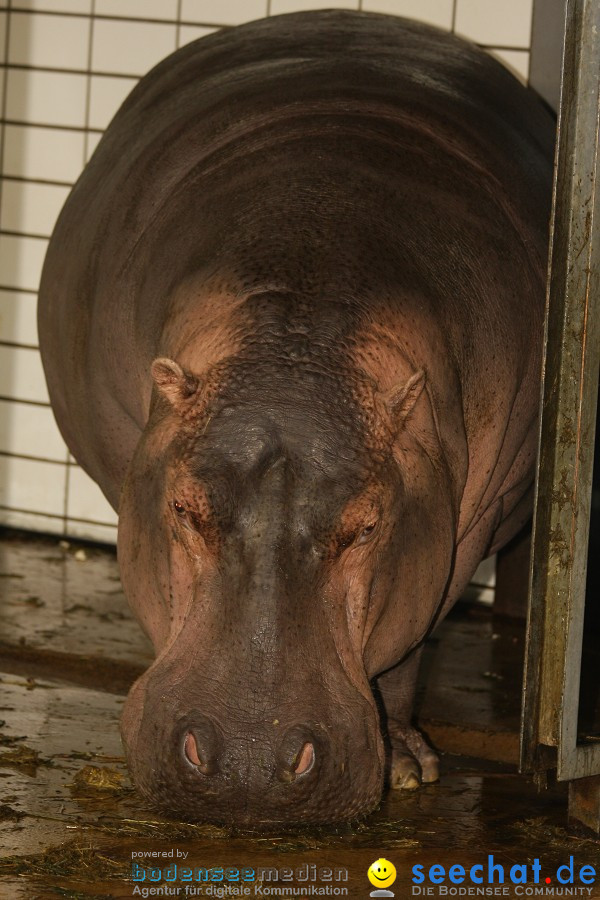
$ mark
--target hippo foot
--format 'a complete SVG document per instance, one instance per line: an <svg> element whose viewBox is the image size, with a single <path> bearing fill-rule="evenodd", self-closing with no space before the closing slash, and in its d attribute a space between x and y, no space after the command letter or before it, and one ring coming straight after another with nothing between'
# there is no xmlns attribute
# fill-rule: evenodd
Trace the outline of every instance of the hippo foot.
<svg viewBox="0 0 600 900"><path fill-rule="evenodd" d="M392 746L392 754L390 774L390 788L400 790L417 790L421 784L434 782L439 779L439 758L426 742L419 731L409 726L395 731L390 737Z"/></svg>

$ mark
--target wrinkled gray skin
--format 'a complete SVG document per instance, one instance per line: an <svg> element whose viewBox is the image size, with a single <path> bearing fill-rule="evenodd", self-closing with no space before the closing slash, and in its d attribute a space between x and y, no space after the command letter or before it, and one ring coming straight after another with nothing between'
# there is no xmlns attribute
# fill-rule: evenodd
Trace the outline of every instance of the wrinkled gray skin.
<svg viewBox="0 0 600 900"><path fill-rule="evenodd" d="M437 777L437 758L409 723L421 642L460 594L481 559L510 539L529 515L538 399L553 123L538 101L501 66L474 47L426 26L385 16L329 11L271 18L207 37L176 52L141 81L118 113L69 198L54 232L43 272L39 318L43 359L56 418L73 454L119 511L119 557L125 593L156 648L156 661L130 690L121 727L134 783L151 801L181 817L222 822L332 821L365 813L380 800L385 766L384 744L371 684L378 677L391 745L391 784L410 788Z"/></svg>

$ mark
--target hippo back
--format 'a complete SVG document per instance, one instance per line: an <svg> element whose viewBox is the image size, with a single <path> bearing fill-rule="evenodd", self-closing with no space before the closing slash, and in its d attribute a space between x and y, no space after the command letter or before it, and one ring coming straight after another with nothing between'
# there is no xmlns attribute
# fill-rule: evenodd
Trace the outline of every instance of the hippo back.
<svg viewBox="0 0 600 900"><path fill-rule="evenodd" d="M521 354L541 320L542 294L538 284L531 309L512 296L499 318L486 289L457 291L452 285L478 282L474 258L493 242L501 248L506 222L518 233L539 282L545 266L553 122L538 100L500 64L470 44L428 26L393 17L351 12L326 11L268 18L198 40L170 56L144 77L119 110L67 201L50 242L41 283L39 317L41 350L54 411L71 451L116 507L124 475L148 416L151 391L150 362L160 353L179 287L197 277L214 292L244 293L263 286L283 286L316 298L334 295L346 305L348 321L366 312L376 296L423 294L433 295L438 328L464 377L463 392L482 377L472 349L478 328L495 329L502 350L518 343ZM486 232L478 250L462 250L460 232L452 233L452 219L469 225L470 235ZM210 298L193 307L200 326L210 313Z"/></svg>

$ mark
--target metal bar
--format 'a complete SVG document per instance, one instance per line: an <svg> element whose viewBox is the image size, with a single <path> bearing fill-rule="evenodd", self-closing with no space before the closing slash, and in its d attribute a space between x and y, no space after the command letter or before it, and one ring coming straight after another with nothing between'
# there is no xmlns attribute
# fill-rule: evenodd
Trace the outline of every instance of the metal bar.
<svg viewBox="0 0 600 900"><path fill-rule="evenodd" d="M565 27L566 0L534 0L532 24L531 50L529 76L529 85L556 111L559 105L560 96L561 62L564 43Z"/></svg>
<svg viewBox="0 0 600 900"><path fill-rule="evenodd" d="M600 193L596 189L600 100L600 0L568 0L551 240L539 462L535 507L522 730L522 768L541 772L554 762L554 754L544 748L558 748L558 778L568 780L600 773L600 744L577 745L577 725L595 428L600 352Z"/></svg>

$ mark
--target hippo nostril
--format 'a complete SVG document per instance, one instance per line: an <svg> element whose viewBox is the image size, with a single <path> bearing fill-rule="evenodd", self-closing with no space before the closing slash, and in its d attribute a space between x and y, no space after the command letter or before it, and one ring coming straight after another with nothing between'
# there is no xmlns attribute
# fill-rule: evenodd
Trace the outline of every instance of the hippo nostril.
<svg viewBox="0 0 600 900"><path fill-rule="evenodd" d="M200 750L196 739L190 731L185 738L183 750L186 758L198 770L205 775L214 774L216 767L214 756L204 748Z"/></svg>
<svg viewBox="0 0 600 900"><path fill-rule="evenodd" d="M199 756L196 741L192 733L187 733L184 744L184 751L189 761L198 766L202 766L203 764Z"/></svg>
<svg viewBox="0 0 600 900"><path fill-rule="evenodd" d="M280 781L290 783L307 775L312 771L316 769L317 757L316 749L319 745L311 731L302 726L296 726L289 729L284 736L277 755L278 764L277 769L277 775Z"/></svg>
<svg viewBox="0 0 600 900"><path fill-rule="evenodd" d="M205 775L213 775L217 770L217 762L220 745L220 734L211 721L205 717L199 716L191 721L187 718L187 727L183 727L183 740L181 744L182 754L188 764L192 765L196 770Z"/></svg>
<svg viewBox="0 0 600 900"><path fill-rule="evenodd" d="M302 775L310 771L314 764L315 760L315 753L313 744L307 741L302 747L296 759L296 763L293 770L296 775Z"/></svg>

